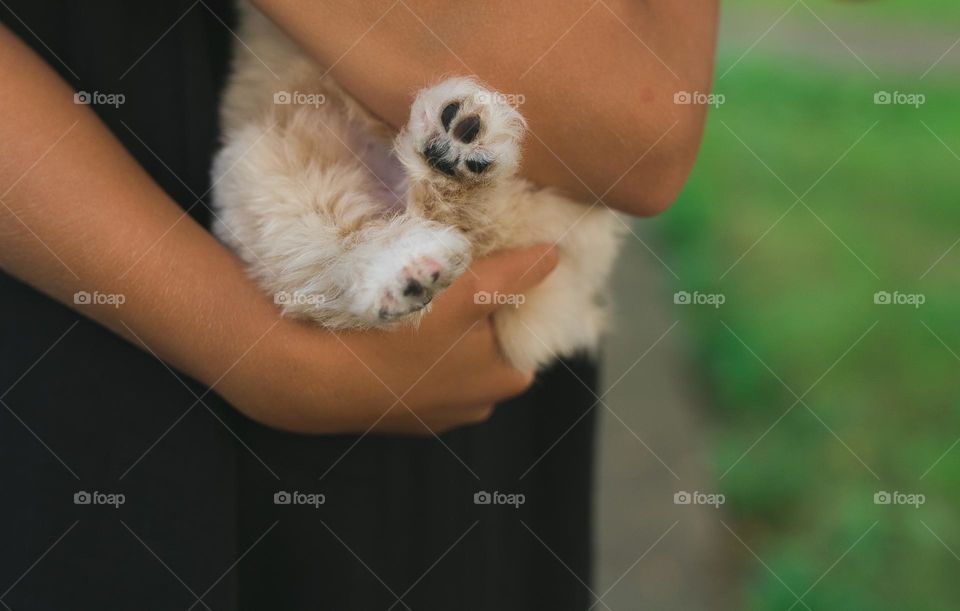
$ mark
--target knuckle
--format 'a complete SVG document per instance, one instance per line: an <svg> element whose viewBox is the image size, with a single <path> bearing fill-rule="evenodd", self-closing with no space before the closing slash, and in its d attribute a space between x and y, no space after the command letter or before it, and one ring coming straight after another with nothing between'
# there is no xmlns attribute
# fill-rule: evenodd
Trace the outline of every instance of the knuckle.
<svg viewBox="0 0 960 611"><path fill-rule="evenodd" d="M545 249L537 260L537 264L541 269L544 275L553 270L559 264L559 251L555 245L544 246Z"/></svg>
<svg viewBox="0 0 960 611"><path fill-rule="evenodd" d="M533 385L535 378L534 372L523 372L517 371L514 376L508 389L510 396L515 396L524 393Z"/></svg>
<svg viewBox="0 0 960 611"><path fill-rule="evenodd" d="M431 431L433 435L439 435L444 434L456 428L456 425L450 424L444 424L440 425L435 425L431 427ZM430 435L429 433L423 436L425 437Z"/></svg>
<svg viewBox="0 0 960 611"><path fill-rule="evenodd" d="M477 273L463 273L458 280L458 281L463 283L463 287L468 295L472 298L475 294L481 290L481 279Z"/></svg>
<svg viewBox="0 0 960 611"><path fill-rule="evenodd" d="M493 413L494 409L494 405L490 405L471 411L465 419L465 423L470 424L480 424L489 420Z"/></svg>

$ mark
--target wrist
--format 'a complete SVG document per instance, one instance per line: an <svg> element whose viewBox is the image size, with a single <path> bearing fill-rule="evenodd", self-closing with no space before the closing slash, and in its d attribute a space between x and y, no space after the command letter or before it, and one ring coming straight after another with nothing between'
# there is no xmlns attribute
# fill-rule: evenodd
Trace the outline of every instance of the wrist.
<svg viewBox="0 0 960 611"><path fill-rule="evenodd" d="M346 415L358 411L351 398L359 393L344 366L350 354L343 355L342 345L328 332L291 319L280 318L272 321L258 334L259 339L242 357L214 380L216 392L247 417L269 427L302 433L321 434L341 432L348 427Z"/></svg>

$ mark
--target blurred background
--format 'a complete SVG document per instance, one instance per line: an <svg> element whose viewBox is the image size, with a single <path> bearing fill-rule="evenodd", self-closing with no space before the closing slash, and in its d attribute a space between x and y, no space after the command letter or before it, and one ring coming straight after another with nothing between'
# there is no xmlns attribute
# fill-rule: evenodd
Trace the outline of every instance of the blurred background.
<svg viewBox="0 0 960 611"><path fill-rule="evenodd" d="M660 218L636 221L615 281L619 319L606 351L597 511L596 609L805 609L940 610L960 606L960 272L960 4L952 0L912 1L738 0L723 4L714 92L679 92L678 103L712 103L700 159L680 200Z"/></svg>

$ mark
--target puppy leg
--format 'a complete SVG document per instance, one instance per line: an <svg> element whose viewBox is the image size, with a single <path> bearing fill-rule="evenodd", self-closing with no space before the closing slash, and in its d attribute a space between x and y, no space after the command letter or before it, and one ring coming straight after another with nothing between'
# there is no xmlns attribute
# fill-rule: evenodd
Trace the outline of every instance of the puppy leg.
<svg viewBox="0 0 960 611"><path fill-rule="evenodd" d="M392 200L390 192L359 163L338 160L338 155L322 166L298 151L318 151L319 143L295 148L293 139L308 132L303 130L281 133L250 128L233 134L216 159L214 173L221 177L213 194L217 213L214 232L240 255L258 284L271 295L286 315L309 318L331 328L384 326L426 306L435 294L460 274L469 261L469 245L458 230L402 213L402 204Z"/></svg>
<svg viewBox="0 0 960 611"><path fill-rule="evenodd" d="M515 308L508 305L498 310L494 319L501 346L508 360L520 369L533 370L548 364L558 357L568 357L578 352L594 352L606 325L606 298L608 279L626 227L613 212L600 206L590 210L547 192L537 192L512 202L514 207L519 207L534 215L527 221L536 227L530 231L544 241L554 241L558 244L560 259L556 268L543 282L514 298Z"/></svg>
<svg viewBox="0 0 960 611"><path fill-rule="evenodd" d="M409 121L395 142L395 151L408 176L408 212L454 226L468 233L476 232L488 224L486 206L475 204L516 173L520 160L520 144L525 128L525 123L520 113L506 102L504 96L483 88L469 78L451 78L420 92L413 103Z"/></svg>
<svg viewBox="0 0 960 611"><path fill-rule="evenodd" d="M328 272L336 285L343 287L341 298L342 308L365 326L383 326L406 318L415 322L436 295L450 284L463 272L470 261L469 244L459 231L408 215L401 215L385 222L372 224L345 240L343 254Z"/></svg>

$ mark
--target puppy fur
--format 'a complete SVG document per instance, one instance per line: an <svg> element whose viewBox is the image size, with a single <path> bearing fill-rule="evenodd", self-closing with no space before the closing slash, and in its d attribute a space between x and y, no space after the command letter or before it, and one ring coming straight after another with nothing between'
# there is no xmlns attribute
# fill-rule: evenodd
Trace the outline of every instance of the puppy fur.
<svg viewBox="0 0 960 611"><path fill-rule="evenodd" d="M595 349L605 325L604 292L626 224L602 204L589 207L519 178L520 146L526 128L523 116L500 95L470 78L449 78L416 94L407 124L398 135L366 111L261 14L242 1L239 39L222 107L223 145L213 164L214 233L243 259L255 281L276 300L285 315L312 320L328 329L379 328L420 321L433 298L463 273L472 259L502 249L545 242L558 244L559 264L548 278L522 296L476 295L476 301L508 302L493 317L503 354L520 370L535 370L562 356Z"/></svg>

